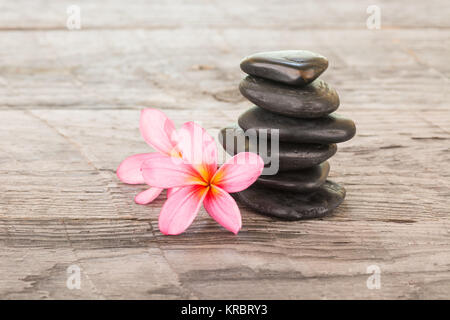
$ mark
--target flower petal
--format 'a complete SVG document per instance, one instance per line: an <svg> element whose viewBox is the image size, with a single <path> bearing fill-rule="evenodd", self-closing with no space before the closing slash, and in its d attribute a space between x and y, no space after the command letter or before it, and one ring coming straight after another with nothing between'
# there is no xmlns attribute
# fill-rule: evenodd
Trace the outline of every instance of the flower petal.
<svg viewBox="0 0 450 320"><path fill-rule="evenodd" d="M135 196L135 203L143 205L148 204L158 197L163 190L164 189L151 187L151 188L148 189L142 192L141 192Z"/></svg>
<svg viewBox="0 0 450 320"><path fill-rule="evenodd" d="M178 191L180 188L169 188L171 189L167 189L167 198L171 197L174 193Z"/></svg>
<svg viewBox="0 0 450 320"><path fill-rule="evenodd" d="M140 131L145 141L151 146L161 153L168 155L175 155L176 151L176 131L174 123L162 112L156 109L149 108L141 111L140 122Z"/></svg>
<svg viewBox="0 0 450 320"><path fill-rule="evenodd" d="M159 218L159 228L161 232L167 235L176 235L185 231L191 224L196 216L201 205L207 193L208 188L196 185L192 186L183 187L171 196L165 203L161 211Z"/></svg>
<svg viewBox="0 0 450 320"><path fill-rule="evenodd" d="M197 184L206 185L205 181L200 177L198 172L189 164L185 162L180 158L170 157L164 155L158 154L158 157L154 157L150 160L143 163L141 168L144 179L147 184L153 187L168 189L168 188L179 187Z"/></svg>
<svg viewBox="0 0 450 320"><path fill-rule="evenodd" d="M142 163L150 158L157 153L145 153L143 154L137 154L129 157L122 161L118 168L116 172L117 176L122 182L130 184L144 184L145 182L142 175L141 171L141 167Z"/></svg>
<svg viewBox="0 0 450 320"><path fill-rule="evenodd" d="M256 181L256 180L261 174L264 167L264 163L261 157L255 153L247 152L241 152L230 159L219 168L211 181L211 183L221 188L230 193L242 191L247 188Z"/></svg>
<svg viewBox="0 0 450 320"><path fill-rule="evenodd" d="M178 147L182 154L182 157L194 167L206 181L209 181L217 170L217 148L215 140L200 126L193 122L187 122L178 130Z"/></svg>
<svg viewBox="0 0 450 320"><path fill-rule="evenodd" d="M224 190L216 186L212 186L209 191L203 202L205 208L212 218L225 228L235 234L237 234L241 228L242 224L241 216L240 211L234 199Z"/></svg>

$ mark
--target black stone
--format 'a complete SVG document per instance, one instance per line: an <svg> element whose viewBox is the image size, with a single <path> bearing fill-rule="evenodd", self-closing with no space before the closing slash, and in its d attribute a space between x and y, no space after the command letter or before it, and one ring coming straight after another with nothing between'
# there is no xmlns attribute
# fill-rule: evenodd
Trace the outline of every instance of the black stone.
<svg viewBox="0 0 450 320"><path fill-rule="evenodd" d="M219 140L224 148L230 155L234 155L240 152L257 152L262 157L267 167L271 165L270 159L279 157L279 171L284 171L295 170L312 167L325 161L334 155L337 150L336 144L323 145L321 144L297 144L280 142L278 153L272 155L270 138L267 143L267 152L261 153L259 149L259 139L248 139L251 134L245 135L243 130L236 126L221 129L219 133ZM240 145L237 137L241 137L242 142ZM226 142L232 140L231 144Z"/></svg>
<svg viewBox="0 0 450 320"><path fill-rule="evenodd" d="M299 50L287 50L285 51L277 51L257 53L244 58L240 65L241 69L247 74L268 79L275 81L297 86L303 86L313 81L328 68L328 60L323 56L309 51Z"/></svg>
<svg viewBox="0 0 450 320"><path fill-rule="evenodd" d="M255 183L257 185L280 190L284 190L300 192L310 192L319 188L324 184L329 174L330 166L328 162L323 163L313 167L300 170L281 172L274 175L261 175Z"/></svg>
<svg viewBox="0 0 450 320"><path fill-rule="evenodd" d="M345 118L334 113L325 117L314 119L307 119L291 118L270 112L258 107L253 107L241 115L238 120L239 126L245 130L254 129L258 132L262 129L264 130L271 129L279 129L279 137L280 141L299 143L316 143L325 144L343 142L349 140L355 135L356 129L354 122L351 119Z"/></svg>
<svg viewBox="0 0 450 320"><path fill-rule="evenodd" d="M319 79L304 87L298 88L251 76L248 76L240 82L239 88L242 95L255 104L270 111L291 117L304 118L315 118L322 117L331 113L339 107L339 98L337 92L326 83Z"/></svg>
<svg viewBox="0 0 450 320"><path fill-rule="evenodd" d="M301 193L270 189L256 185L254 185L243 191L233 194L236 199L250 208L262 214L288 220L297 220L323 217L329 214L338 206L343 202L346 192L343 187L329 180L316 191L311 193Z"/></svg>

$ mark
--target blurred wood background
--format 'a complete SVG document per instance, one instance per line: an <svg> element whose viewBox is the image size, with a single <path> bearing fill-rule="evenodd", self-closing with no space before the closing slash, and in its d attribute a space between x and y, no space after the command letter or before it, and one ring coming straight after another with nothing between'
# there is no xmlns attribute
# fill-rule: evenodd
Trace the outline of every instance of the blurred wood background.
<svg viewBox="0 0 450 320"><path fill-rule="evenodd" d="M0 298L174 299L236 298L247 299L450 298L450 127L449 94L450 2L442 0L418 1L297 1L210 1L80 1L0 1ZM238 66L243 57L254 52L284 49L306 49L328 56L331 66L321 77L337 89L342 102L338 112L355 120L358 132L353 140L339 145L337 154L331 159L331 178L347 187L347 198L333 216L319 220L284 222L261 216L242 207L243 229L236 237L223 229L203 211L183 236L165 237L158 230L157 217L166 195L147 206L135 205L133 196L145 187L120 184L114 170L125 156L150 150L138 133L139 109L150 106L163 110L179 125L188 120L197 120L213 134L220 128L233 122L250 105L236 89L243 75ZM81 30L66 29L67 7L73 3L81 7ZM381 8L381 30L370 30L366 27L367 7L374 4ZM366 285L368 265L380 266L382 288L370 290ZM67 289L67 268L73 264L81 268L81 289Z"/></svg>

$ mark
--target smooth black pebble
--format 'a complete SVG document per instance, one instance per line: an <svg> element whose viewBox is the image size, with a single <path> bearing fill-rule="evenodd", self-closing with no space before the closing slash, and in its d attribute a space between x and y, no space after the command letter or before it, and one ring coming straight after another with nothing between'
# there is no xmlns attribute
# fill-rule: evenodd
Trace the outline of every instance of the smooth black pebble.
<svg viewBox="0 0 450 320"><path fill-rule="evenodd" d="M272 146L270 140L267 141L267 150L259 150L259 142L258 138L250 138L256 135L246 132L237 126L222 128L219 134L219 140L223 147L229 155L234 155L240 152L256 152L262 157L267 167L271 165L278 157L279 163L279 171L284 171L295 170L312 167L325 161L334 155L337 150L336 144L330 144L326 145L320 144L299 144L279 142L279 150L272 151Z"/></svg>
<svg viewBox="0 0 450 320"><path fill-rule="evenodd" d="M264 78L296 86L303 86L313 81L328 68L328 60L324 56L305 50L286 50L282 51L263 52L250 55L243 59L240 65L241 69L247 74Z"/></svg>
<svg viewBox="0 0 450 320"><path fill-rule="evenodd" d="M329 114L336 110L339 106L339 98L337 92L333 89L325 82L318 79L304 87L298 88L251 76L248 76L240 82L239 89L242 95L258 106L273 112L292 117L303 118L318 118Z"/></svg>
<svg viewBox="0 0 450 320"><path fill-rule="evenodd" d="M240 127L246 130L251 129L255 129L258 133L260 130L275 129L279 129L279 141L299 143L317 143L324 144L344 142L351 139L356 134L356 128L354 122L350 119L341 116L336 114L331 114L322 118L312 119L306 119L292 118L270 112L258 107L254 107L249 109L239 117L238 123Z"/></svg>
<svg viewBox="0 0 450 320"><path fill-rule="evenodd" d="M280 190L284 190L300 192L310 192L319 188L324 184L329 174L330 166L328 162L323 163L313 167L300 170L281 172L275 175L261 175L254 184L257 185Z"/></svg>
<svg viewBox="0 0 450 320"><path fill-rule="evenodd" d="M338 184L328 180L317 191L309 193L303 193L291 192L283 190L276 190L263 187L254 184L247 189L243 191L233 194L236 199L248 207L262 214L288 220L297 220L323 217L329 214L344 201L346 192L344 188Z"/></svg>

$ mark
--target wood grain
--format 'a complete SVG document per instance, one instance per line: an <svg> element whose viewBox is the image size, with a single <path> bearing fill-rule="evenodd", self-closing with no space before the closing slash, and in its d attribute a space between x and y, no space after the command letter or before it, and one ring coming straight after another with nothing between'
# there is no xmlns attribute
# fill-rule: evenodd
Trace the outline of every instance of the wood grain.
<svg viewBox="0 0 450 320"><path fill-rule="evenodd" d="M382 14L382 30L366 29L366 8L372 1L266 1L264 7L257 1L177 1L165 2L135 1L125 6L122 1L80 1L82 30L66 30L66 8L72 1L0 1L0 202L0 299L58 299L62 298L117 299L209 299L214 298L269 299L398 298L441 299L450 297L450 132L448 48L450 44L449 1L378 1ZM339 145L337 154L330 160L332 180L347 186L347 198L332 217L312 221L284 222L260 216L241 206L244 227L237 237L218 226L203 210L188 231L179 237L165 237L158 230L157 217L166 195L147 206L134 205L133 196L145 187L120 184L114 173L119 162L129 155L150 150L138 132L139 109L153 106L166 112L178 126L189 120L197 120L214 136L220 128L236 122L238 116L252 104L241 97L236 86L244 75L239 69L239 59L253 52L284 49L308 49L329 57L331 67L321 76L340 93L340 113L355 120L358 133L353 140ZM66 287L67 267L74 264L82 268L81 290L70 290ZM381 289L369 290L366 284L370 264L381 268Z"/></svg>

